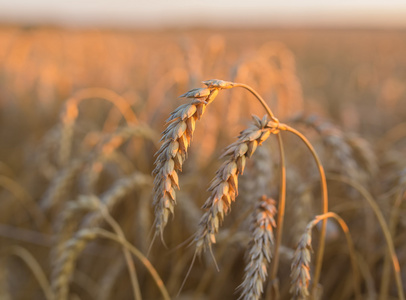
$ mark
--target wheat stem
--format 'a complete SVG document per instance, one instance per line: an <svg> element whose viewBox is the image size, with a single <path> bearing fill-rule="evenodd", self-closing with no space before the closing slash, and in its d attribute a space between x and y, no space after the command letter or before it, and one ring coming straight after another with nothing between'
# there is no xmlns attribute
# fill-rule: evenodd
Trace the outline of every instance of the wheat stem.
<svg viewBox="0 0 406 300"><path fill-rule="evenodd" d="M137 257L140 261L146 268L151 275L162 295L165 300L171 300L168 291L167 291L163 282L155 268L154 268L150 262L140 251L127 241L123 239L115 234L102 229L95 229L95 232L101 237L115 241L120 244L124 247L128 249L133 255Z"/></svg>
<svg viewBox="0 0 406 300"><path fill-rule="evenodd" d="M141 300L142 298L141 292L136 272L133 260L129 251L127 248L123 248L123 252L128 269L130 276L132 286L135 300ZM126 242L126 239L124 233L119 225L109 213L107 207L99 203L99 209L101 213L106 221L113 229L118 236Z"/></svg>
<svg viewBox="0 0 406 300"><path fill-rule="evenodd" d="M279 151L280 155L280 188L279 195L278 212L276 234L274 255L274 259L272 261L271 265L270 282L276 279L279 262L279 251L282 239L284 218L285 214L286 198L286 166L284 150L282 138L279 132L277 134ZM258 100L266 111L272 121L279 122L275 117L273 113L265 101L254 89L249 86L245 84L238 83L234 83L234 87L241 87L247 90L253 94Z"/></svg>
<svg viewBox="0 0 406 300"><path fill-rule="evenodd" d="M396 195L395 202L391 210L390 216L389 231L390 229L391 236L395 236L396 227L399 220L400 208L402 201L406 196L406 192L404 189L400 189ZM383 300L387 299L388 290L389 288L389 284L391 280L390 267L390 252L387 252L385 256L384 262L384 266L382 272L382 278L381 280L379 300Z"/></svg>

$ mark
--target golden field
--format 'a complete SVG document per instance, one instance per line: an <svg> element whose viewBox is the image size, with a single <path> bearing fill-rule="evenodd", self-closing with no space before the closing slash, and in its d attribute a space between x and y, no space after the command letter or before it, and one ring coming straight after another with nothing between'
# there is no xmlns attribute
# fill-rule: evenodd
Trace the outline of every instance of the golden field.
<svg viewBox="0 0 406 300"><path fill-rule="evenodd" d="M406 205L406 30L289 29L225 30L90 30L2 26L0 32L0 299L239 299L399 299L403 299L406 283ZM264 98L272 111L265 121L266 111L252 94L231 82L249 85ZM204 83L208 79L225 80Z"/></svg>

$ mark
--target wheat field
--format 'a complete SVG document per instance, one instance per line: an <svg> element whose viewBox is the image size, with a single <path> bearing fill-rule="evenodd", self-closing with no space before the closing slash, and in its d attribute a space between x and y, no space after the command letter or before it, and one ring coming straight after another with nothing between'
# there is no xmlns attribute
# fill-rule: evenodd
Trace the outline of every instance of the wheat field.
<svg viewBox="0 0 406 300"><path fill-rule="evenodd" d="M393 30L353 30L309 29L118 31L2 26L0 34L0 299L203 299L405 299L406 275L406 57L406 32Z"/></svg>

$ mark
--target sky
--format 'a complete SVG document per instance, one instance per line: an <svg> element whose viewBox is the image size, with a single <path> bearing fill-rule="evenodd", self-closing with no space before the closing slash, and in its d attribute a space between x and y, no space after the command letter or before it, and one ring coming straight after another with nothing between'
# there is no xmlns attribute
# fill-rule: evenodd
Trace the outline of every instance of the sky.
<svg viewBox="0 0 406 300"><path fill-rule="evenodd" d="M235 27L260 26L290 26L313 26L317 25L334 26L389 27L406 27L406 0L280 0L253 0L249 1L211 0L198 1L193 0L61 0L0 0L0 23L9 22L32 24L50 24L76 26L150 27L155 28L199 26L216 27L220 25Z"/></svg>

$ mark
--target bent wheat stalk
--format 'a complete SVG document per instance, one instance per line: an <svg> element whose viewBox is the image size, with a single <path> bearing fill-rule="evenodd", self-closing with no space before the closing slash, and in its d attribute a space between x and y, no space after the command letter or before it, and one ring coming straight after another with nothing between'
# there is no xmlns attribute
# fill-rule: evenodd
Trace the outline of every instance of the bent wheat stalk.
<svg viewBox="0 0 406 300"><path fill-rule="evenodd" d="M284 149L281 135L278 131L277 134L280 159L280 176L279 199L278 208L277 227L274 258L272 262L270 280L273 281L276 279L279 262L279 250L281 245L282 239L284 219L285 215L286 197L286 166ZM261 104L267 113L271 120L275 121L276 125L280 122L275 117L273 113L262 97L252 88L245 84L237 83L233 86L243 88L249 91L253 95L254 95Z"/></svg>
<svg viewBox="0 0 406 300"><path fill-rule="evenodd" d="M305 231L299 241L291 266L291 274L292 284L290 290L294 297L299 297L300 299L304 299L309 296L308 288L310 280L310 269L311 253L312 249L311 244L312 239L311 234L312 229L321 221L327 220L329 218L334 218L340 225L346 237L353 273L354 291L357 299L361 300L361 295L359 281L359 275L355 253L354 245L347 226L345 222L340 216L333 212L329 212L322 215L316 216L315 219L308 223Z"/></svg>

